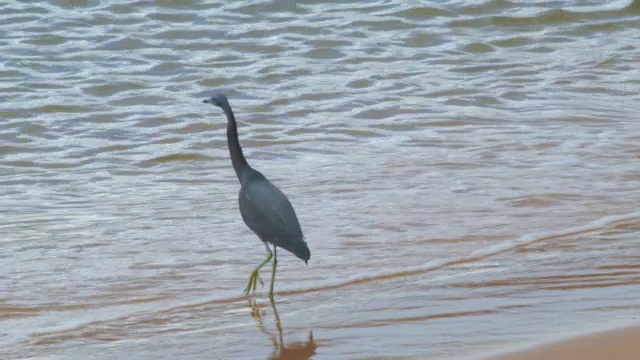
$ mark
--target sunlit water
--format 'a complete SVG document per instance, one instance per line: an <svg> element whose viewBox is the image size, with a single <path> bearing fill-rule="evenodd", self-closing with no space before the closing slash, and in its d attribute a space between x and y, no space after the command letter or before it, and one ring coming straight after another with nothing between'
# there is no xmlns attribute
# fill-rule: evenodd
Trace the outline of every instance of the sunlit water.
<svg viewBox="0 0 640 360"><path fill-rule="evenodd" d="M629 1L436 1L430 2L378 1L329 2L299 1L198 2L173 0L150 2L53 1L34 3L11 0L0 3L0 287L0 358L72 359L355 358L382 356L465 357L567 332L637 319L640 288L640 124L640 3ZM252 300L241 295L250 271L265 257L264 248L242 222L237 206L238 184L227 154L224 113L201 101L217 90L226 90L239 121L241 140L250 163L283 189L294 204L313 255L308 265L281 250L274 307L266 298L266 286Z"/></svg>

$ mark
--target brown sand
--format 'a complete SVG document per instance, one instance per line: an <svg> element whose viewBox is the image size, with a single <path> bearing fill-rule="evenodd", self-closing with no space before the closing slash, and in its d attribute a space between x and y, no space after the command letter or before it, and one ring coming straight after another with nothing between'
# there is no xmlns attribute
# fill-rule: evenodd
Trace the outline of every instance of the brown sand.
<svg viewBox="0 0 640 360"><path fill-rule="evenodd" d="M488 360L607 360L640 360L640 326L634 326L572 338L564 341L555 342L529 349L505 354L488 358Z"/></svg>

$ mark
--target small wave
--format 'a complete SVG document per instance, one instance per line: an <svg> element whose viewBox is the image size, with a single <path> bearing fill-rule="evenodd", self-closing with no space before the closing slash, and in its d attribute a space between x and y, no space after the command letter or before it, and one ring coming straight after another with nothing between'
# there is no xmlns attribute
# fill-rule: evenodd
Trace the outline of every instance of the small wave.
<svg viewBox="0 0 640 360"><path fill-rule="evenodd" d="M144 167L150 167L166 163L175 162L198 161L206 162L208 161L212 161L216 158L213 157L195 153L180 153L178 154L173 154L160 156L152 159L142 161L138 164Z"/></svg>
<svg viewBox="0 0 640 360"><path fill-rule="evenodd" d="M524 235L517 239L490 246L474 252L464 257L430 261L422 265L394 272L375 274L368 276L359 275L339 282L327 283L311 288L285 290L277 292L281 296L286 295L303 294L336 289L376 281L390 280L395 278L419 275L452 266L476 262L535 243L571 236L593 232L624 222L640 218L640 212L634 212L620 215L607 216L596 220L586 225L569 228L559 232L543 232ZM130 319L143 318L149 318L150 314L161 314L179 311L186 311L204 306L234 303L249 298L245 296L234 296L229 292L218 295L198 298L191 301L178 300L149 310L149 304L128 304L119 306L121 311L112 307L92 310L90 316L82 318L77 317L66 323L53 326L37 326L40 330L26 335L32 342L39 343L46 342L70 332L81 330L92 325ZM47 323L46 319L40 322Z"/></svg>

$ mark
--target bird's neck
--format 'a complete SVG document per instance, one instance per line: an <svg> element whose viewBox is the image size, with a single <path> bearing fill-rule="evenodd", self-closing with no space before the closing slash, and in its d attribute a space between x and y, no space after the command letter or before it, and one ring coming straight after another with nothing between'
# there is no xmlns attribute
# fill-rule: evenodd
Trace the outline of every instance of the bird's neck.
<svg viewBox="0 0 640 360"><path fill-rule="evenodd" d="M234 169L239 180L241 180L243 172L250 168L244 156L239 142L236 122L235 117L231 108L227 107L223 109L228 119L227 134L228 146L230 153L231 158Z"/></svg>

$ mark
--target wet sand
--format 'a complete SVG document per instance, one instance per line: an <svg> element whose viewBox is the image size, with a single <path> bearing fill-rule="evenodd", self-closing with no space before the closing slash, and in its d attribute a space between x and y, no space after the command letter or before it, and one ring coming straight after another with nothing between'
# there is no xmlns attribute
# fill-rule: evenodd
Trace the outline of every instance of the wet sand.
<svg viewBox="0 0 640 360"><path fill-rule="evenodd" d="M639 358L640 350L640 326L636 325L637 326L627 327L575 337L568 339L541 345L532 348L511 352L504 354L487 358L487 360L537 360L541 359L552 360L556 359L569 360L575 359L586 360L635 360Z"/></svg>

